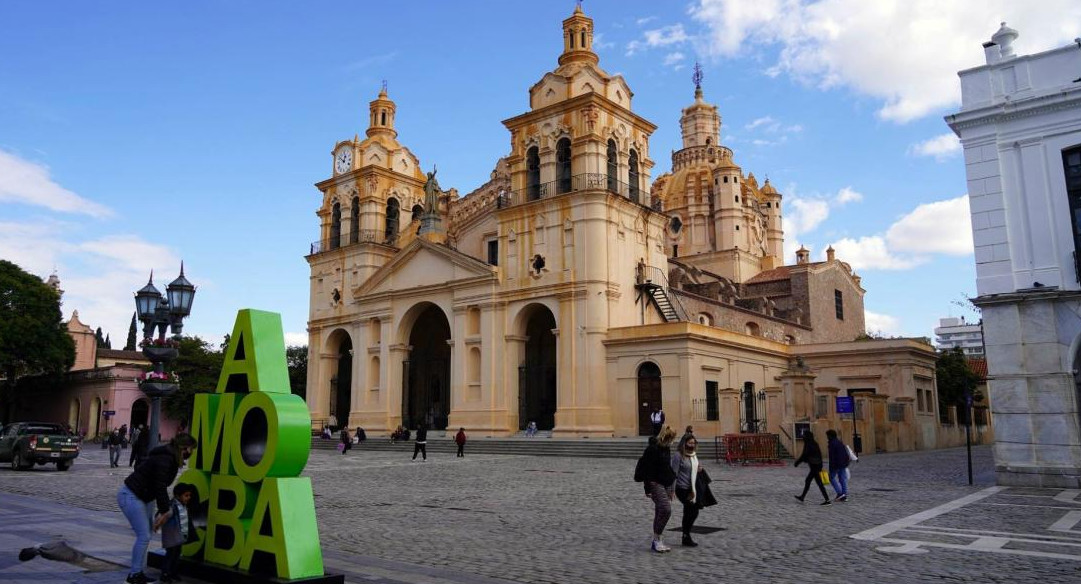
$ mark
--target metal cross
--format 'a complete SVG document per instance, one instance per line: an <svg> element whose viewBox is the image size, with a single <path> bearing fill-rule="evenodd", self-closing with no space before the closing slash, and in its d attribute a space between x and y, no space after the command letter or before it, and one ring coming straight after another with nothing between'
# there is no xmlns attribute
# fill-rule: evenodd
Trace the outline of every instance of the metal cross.
<svg viewBox="0 0 1081 584"><path fill-rule="evenodd" d="M700 64L696 60L693 70L692 81L696 84L696 89L700 89L701 83L704 77Z"/></svg>

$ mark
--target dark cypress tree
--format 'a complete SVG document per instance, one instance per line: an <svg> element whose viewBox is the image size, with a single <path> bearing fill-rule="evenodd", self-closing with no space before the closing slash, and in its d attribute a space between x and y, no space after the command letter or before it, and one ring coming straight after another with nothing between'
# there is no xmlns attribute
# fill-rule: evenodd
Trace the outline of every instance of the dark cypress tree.
<svg viewBox="0 0 1081 584"><path fill-rule="evenodd" d="M110 337L107 333L105 339L105 348L107 349L111 349L111 342Z"/></svg>
<svg viewBox="0 0 1081 584"><path fill-rule="evenodd" d="M103 332L101 328L102 327L98 327L95 334L97 347L100 348L105 348L105 341L103 336Z"/></svg>
<svg viewBox="0 0 1081 584"><path fill-rule="evenodd" d="M124 350L129 351L137 350L137 337L136 318L136 314L134 311L132 317L129 327L126 344L125 343Z"/></svg>

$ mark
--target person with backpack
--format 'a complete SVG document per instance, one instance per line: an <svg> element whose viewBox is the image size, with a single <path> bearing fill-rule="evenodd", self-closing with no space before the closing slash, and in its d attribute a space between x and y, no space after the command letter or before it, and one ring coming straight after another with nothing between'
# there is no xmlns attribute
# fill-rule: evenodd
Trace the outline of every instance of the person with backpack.
<svg viewBox="0 0 1081 584"><path fill-rule="evenodd" d="M656 437L651 437L648 445L637 463L635 471L635 480L643 483L645 496L654 502L654 516L652 530L651 551L658 553L670 552L671 548L665 545L662 538L664 529L672 514L672 500L674 496L674 486L676 475L671 466L671 444L677 434L671 427L665 426Z"/></svg>

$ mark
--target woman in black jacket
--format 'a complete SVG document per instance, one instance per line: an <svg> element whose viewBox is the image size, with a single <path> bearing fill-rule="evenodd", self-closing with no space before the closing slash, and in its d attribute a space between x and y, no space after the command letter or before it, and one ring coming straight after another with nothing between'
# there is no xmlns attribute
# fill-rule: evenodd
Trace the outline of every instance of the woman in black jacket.
<svg viewBox="0 0 1081 584"><path fill-rule="evenodd" d="M180 467L196 447L196 440L188 434L182 433L176 435L169 443L153 449L142 463L138 465L133 473L126 478L117 496L118 505L133 529L136 537L132 552L131 570L126 580L130 584L144 584L149 581L143 571L150 538L152 523L156 516L168 512L170 499L168 489L176 477Z"/></svg>
<svg viewBox="0 0 1081 584"><path fill-rule="evenodd" d="M809 467L809 472L805 480L804 488L801 494L795 497L801 502L803 502L813 480L821 491L824 501L821 505L830 505L831 502L823 483L820 475L823 468L823 461L821 449L815 440L812 432L808 431L803 436L804 444L803 450L799 458L795 461L794 466L798 467L801 462L806 462Z"/></svg>
<svg viewBox="0 0 1081 584"><path fill-rule="evenodd" d="M670 427L666 425L655 439L650 437L650 442L643 454L645 465L645 477L643 482L646 496L654 502L655 511L652 532L651 550L658 553L670 552L670 548L662 542L663 531L672 514L671 503L674 494L673 487L676 477L671 465L671 455L670 446L677 433Z"/></svg>

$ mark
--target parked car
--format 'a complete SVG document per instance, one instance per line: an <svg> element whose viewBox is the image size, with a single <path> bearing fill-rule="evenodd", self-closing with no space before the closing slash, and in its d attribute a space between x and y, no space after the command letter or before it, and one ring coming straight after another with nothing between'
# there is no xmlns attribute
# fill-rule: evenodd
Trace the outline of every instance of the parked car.
<svg viewBox="0 0 1081 584"><path fill-rule="evenodd" d="M67 471L81 451L77 439L69 434L64 426L57 424L34 422L17 422L6 425L0 432L0 462L10 462L12 470L26 470L32 467L35 463L40 465L55 463L59 471Z"/></svg>

